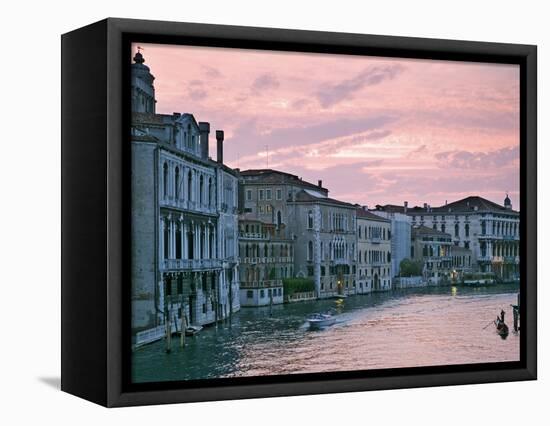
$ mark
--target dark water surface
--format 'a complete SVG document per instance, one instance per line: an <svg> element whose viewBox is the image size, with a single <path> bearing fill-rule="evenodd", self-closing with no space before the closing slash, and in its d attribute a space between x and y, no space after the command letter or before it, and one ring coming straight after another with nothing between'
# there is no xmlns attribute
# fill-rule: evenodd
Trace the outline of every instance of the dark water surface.
<svg viewBox="0 0 550 426"><path fill-rule="evenodd" d="M258 308L244 308L234 315L230 322L204 328L196 337L186 338L185 349L179 348L179 337L173 336L171 353L165 353L165 342L161 341L143 347L132 354L132 374L134 382L141 382L302 373L475 363L519 360L519 336L511 332L505 341L496 334L494 325L485 326L497 317L501 309L505 310L507 323L512 331L512 304L516 303L519 284L477 288L453 287L403 290L349 297L340 303L334 299ZM331 308L336 311L337 323L332 327L318 331L310 331L305 320L311 313L325 311Z"/></svg>

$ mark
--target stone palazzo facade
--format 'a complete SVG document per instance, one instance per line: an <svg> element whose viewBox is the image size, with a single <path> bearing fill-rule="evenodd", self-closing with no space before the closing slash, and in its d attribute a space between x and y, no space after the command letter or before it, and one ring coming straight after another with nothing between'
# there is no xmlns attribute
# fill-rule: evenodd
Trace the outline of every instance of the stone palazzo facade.
<svg viewBox="0 0 550 426"><path fill-rule="evenodd" d="M132 121L131 125L132 205L132 329L134 333L162 325L169 317L171 322L180 322L181 315L185 315L188 324L208 324L227 317L239 309L238 236L238 173L223 165L223 131L216 131L218 157L216 162L208 157L210 125L205 122L197 123L193 115L176 113L169 115L156 113L153 83L154 79L141 54L137 52L132 65Z"/></svg>
<svg viewBox="0 0 550 426"><path fill-rule="evenodd" d="M392 249L391 242L393 237L391 232L392 224L391 220L381 217L370 212L365 208L360 208L356 209L357 223L358 255L357 268L358 266L358 284L356 289L357 293L367 293L373 291L387 290L391 289L392 279Z"/></svg>
<svg viewBox="0 0 550 426"><path fill-rule="evenodd" d="M280 304L284 302L283 279L292 277L294 273L294 250L293 241L285 236L284 225L278 226L271 223L266 223L256 219L250 214L242 214L239 223L239 257L240 285L240 306L262 306L274 304Z"/></svg>
<svg viewBox="0 0 550 426"><path fill-rule="evenodd" d="M462 248L471 252L464 251L456 255L455 262L466 268L481 272L493 272L500 280L507 281L519 279L520 269L519 247L520 241L520 212L513 209L510 199L506 195L503 206L478 196L471 196L436 208L426 204L422 207L416 207L408 208L406 202L403 206L389 205L375 207L379 211L403 213L411 217L411 223L413 227L424 226L450 235L453 246Z"/></svg>

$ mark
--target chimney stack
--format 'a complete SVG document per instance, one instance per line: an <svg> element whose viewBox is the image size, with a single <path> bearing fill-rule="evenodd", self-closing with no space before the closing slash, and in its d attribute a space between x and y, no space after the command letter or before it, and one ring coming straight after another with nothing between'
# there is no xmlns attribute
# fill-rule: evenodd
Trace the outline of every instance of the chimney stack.
<svg viewBox="0 0 550 426"><path fill-rule="evenodd" d="M426 203L423 204L425 210L429 209L428 208L428 204Z"/></svg>
<svg viewBox="0 0 550 426"><path fill-rule="evenodd" d="M318 180L318 187L321 188L322 188L322 180Z"/></svg>
<svg viewBox="0 0 550 426"><path fill-rule="evenodd" d="M204 159L208 159L209 149L209 142L210 124L207 122L199 122L200 139L201 151L201 157Z"/></svg>
<svg viewBox="0 0 550 426"><path fill-rule="evenodd" d="M404 201L404 213L406 214L408 210L408 201Z"/></svg>
<svg viewBox="0 0 550 426"><path fill-rule="evenodd" d="M223 151L224 131L222 130L216 130L217 150L217 162L221 164L223 163Z"/></svg>

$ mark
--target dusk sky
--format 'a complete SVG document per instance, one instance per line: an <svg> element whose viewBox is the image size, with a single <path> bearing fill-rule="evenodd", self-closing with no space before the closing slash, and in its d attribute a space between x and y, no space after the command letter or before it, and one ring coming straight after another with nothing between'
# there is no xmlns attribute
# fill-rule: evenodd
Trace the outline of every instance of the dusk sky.
<svg viewBox="0 0 550 426"><path fill-rule="evenodd" d="M321 178L331 197L372 207L377 204L401 204L406 200L411 205L429 204L436 206L471 195L480 195L501 204L508 190L515 209L519 209L519 66L353 56L140 44L146 63L154 74L158 113L191 112L198 121L206 121L211 123L210 156L216 158L214 129L225 130L224 160L227 165L243 169L268 167L295 174L315 183Z"/></svg>

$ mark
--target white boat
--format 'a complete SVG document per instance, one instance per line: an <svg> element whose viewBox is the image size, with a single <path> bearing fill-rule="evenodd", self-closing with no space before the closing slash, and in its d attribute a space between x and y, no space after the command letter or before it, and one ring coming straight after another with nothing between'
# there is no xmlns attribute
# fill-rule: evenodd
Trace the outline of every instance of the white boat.
<svg viewBox="0 0 550 426"><path fill-rule="evenodd" d="M186 336L193 336L202 330L203 327L199 325L191 325L186 328L185 333Z"/></svg>
<svg viewBox="0 0 550 426"><path fill-rule="evenodd" d="M327 327L332 325L336 322L336 318L329 314L316 313L309 317L307 321L308 321L310 329L319 329Z"/></svg>

